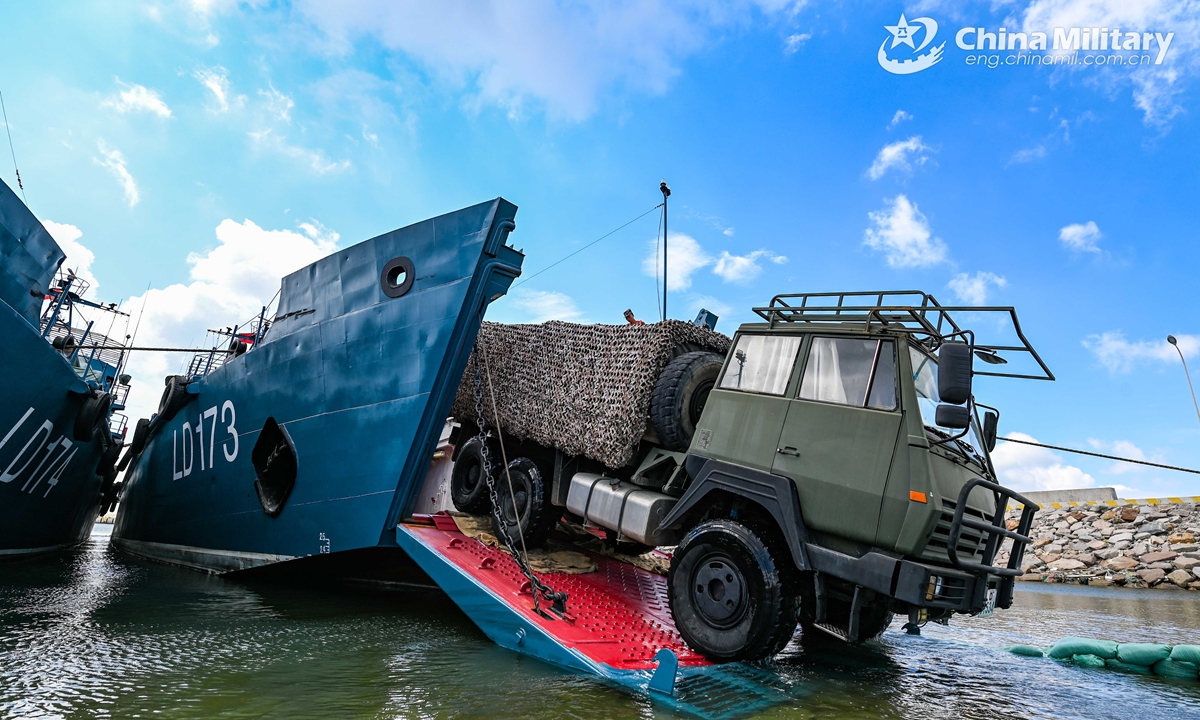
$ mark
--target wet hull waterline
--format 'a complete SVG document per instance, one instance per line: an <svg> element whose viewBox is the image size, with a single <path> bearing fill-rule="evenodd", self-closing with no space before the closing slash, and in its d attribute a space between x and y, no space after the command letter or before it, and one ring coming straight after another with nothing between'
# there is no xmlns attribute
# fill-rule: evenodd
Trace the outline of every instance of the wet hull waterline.
<svg viewBox="0 0 1200 720"><path fill-rule="evenodd" d="M227 715L263 717L422 717L426 716L591 717L669 717L652 700L506 650L487 639L445 594L416 582L384 592L332 582L283 583L233 580L137 559L109 547L110 526L97 525L88 544L6 567L6 583L0 587L0 717L204 717ZM1169 643L1192 642L1200 620L1200 596L1168 590L1135 594L1109 589L1023 584L1011 611L986 620L965 619L948 628L927 626L922 637L906 636L897 622L877 641L860 648L808 649L800 635L769 668L786 697L752 717L812 717L951 718L974 717L1067 718L1181 718L1200 714L1198 686L1010 656L1003 648L1019 642L1048 645L1067 634L1090 634Z"/></svg>

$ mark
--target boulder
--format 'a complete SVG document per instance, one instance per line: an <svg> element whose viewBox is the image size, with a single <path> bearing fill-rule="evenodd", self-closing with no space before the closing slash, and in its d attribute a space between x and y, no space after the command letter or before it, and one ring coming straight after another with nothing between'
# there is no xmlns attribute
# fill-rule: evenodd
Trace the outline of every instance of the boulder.
<svg viewBox="0 0 1200 720"><path fill-rule="evenodd" d="M1100 540L1093 540L1087 544L1087 549L1095 551L1106 549L1109 545L1105 542Z"/></svg>
<svg viewBox="0 0 1200 720"><path fill-rule="evenodd" d="M1147 564L1147 567L1152 568L1164 570L1166 572L1168 572L1175 569L1172 563L1160 561L1161 562L1156 562Z"/></svg>
<svg viewBox="0 0 1200 720"><path fill-rule="evenodd" d="M1191 570L1196 567L1200 566L1200 560L1186 557L1178 557L1174 559L1173 564L1175 568L1186 571Z"/></svg>
<svg viewBox="0 0 1200 720"><path fill-rule="evenodd" d="M1172 543L1172 550L1182 554L1191 552L1191 554L1200 550L1200 545L1194 544L1178 544Z"/></svg>
<svg viewBox="0 0 1200 720"><path fill-rule="evenodd" d="M1191 583L1192 575L1184 570L1175 570L1166 576L1167 580L1180 587L1186 587Z"/></svg>
<svg viewBox="0 0 1200 720"><path fill-rule="evenodd" d="M1176 532L1169 535L1167 539L1173 546L1178 543L1181 544L1194 543L1196 539L1195 533L1190 532Z"/></svg>
<svg viewBox="0 0 1200 720"><path fill-rule="evenodd" d="M1170 551L1160 551L1156 552L1152 552L1140 555L1139 560L1143 563L1147 564L1170 561L1178 557L1177 553Z"/></svg>
<svg viewBox="0 0 1200 720"><path fill-rule="evenodd" d="M1027 573L1017 578L1022 581L1033 582L1039 582L1043 580L1042 573Z"/></svg>
<svg viewBox="0 0 1200 720"><path fill-rule="evenodd" d="M1136 572L1135 574L1144 582L1148 585L1152 585L1160 581L1167 575L1163 570L1155 568L1148 568Z"/></svg>
<svg viewBox="0 0 1200 720"><path fill-rule="evenodd" d="M1131 522L1137 518L1139 514L1139 508L1136 506L1128 506L1123 508L1119 512L1119 516L1122 522Z"/></svg>
<svg viewBox="0 0 1200 720"><path fill-rule="evenodd" d="M1063 557L1059 554L1045 554L1040 557L1041 561L1048 564L1055 562Z"/></svg>
<svg viewBox="0 0 1200 720"><path fill-rule="evenodd" d="M1083 553L1077 556L1076 560L1084 565L1089 567L1095 565L1097 561L1097 557L1092 553Z"/></svg>
<svg viewBox="0 0 1200 720"><path fill-rule="evenodd" d="M1078 570L1087 567L1084 562L1074 559L1064 558L1055 561L1049 564L1049 569L1056 571L1061 571Z"/></svg>
<svg viewBox="0 0 1200 720"><path fill-rule="evenodd" d="M1117 509L1111 509L1100 515L1101 519L1106 521L1110 521L1117 517L1118 513Z"/></svg>
<svg viewBox="0 0 1200 720"><path fill-rule="evenodd" d="M1005 526L1008 530L1013 531L1017 530L1020 524L1019 520L1015 519L1006 520Z"/></svg>
<svg viewBox="0 0 1200 720"><path fill-rule="evenodd" d="M1040 548L1046 546L1052 542L1052 537L1043 536L1033 540L1032 547L1036 548Z"/></svg>
<svg viewBox="0 0 1200 720"><path fill-rule="evenodd" d="M1124 550L1130 547L1131 543L1128 541L1120 541L1111 543L1111 548L1119 550Z"/></svg>
<svg viewBox="0 0 1200 720"><path fill-rule="evenodd" d="M1082 552L1088 550L1090 545L1090 541L1082 541L1074 543L1070 546L1071 550L1077 552Z"/></svg>
<svg viewBox="0 0 1200 720"><path fill-rule="evenodd" d="M1118 549L1109 548L1109 549L1100 550L1095 553L1095 556L1101 560L1108 560L1120 555L1120 550Z"/></svg>
<svg viewBox="0 0 1200 720"><path fill-rule="evenodd" d="M1133 541L1133 533L1127 532L1118 532L1109 537L1109 542L1112 543Z"/></svg>
<svg viewBox="0 0 1200 720"><path fill-rule="evenodd" d="M1137 557L1139 557L1150 552L1149 544L1143 543L1135 543L1130 550L1128 554Z"/></svg>
<svg viewBox="0 0 1200 720"><path fill-rule="evenodd" d="M1150 535L1156 535L1168 533L1170 531L1170 527L1165 523L1158 521L1153 522L1148 522L1140 527L1140 532L1146 533Z"/></svg>
<svg viewBox="0 0 1200 720"><path fill-rule="evenodd" d="M1135 569L1139 566L1139 562L1133 558L1125 556L1118 556L1108 560L1103 564L1112 570L1121 571L1131 570ZM1200 577L1199 573L1196 577Z"/></svg>
<svg viewBox="0 0 1200 720"><path fill-rule="evenodd" d="M1192 573L1196 576L1199 581L1200 579L1200 567L1197 567L1192 569Z"/></svg>

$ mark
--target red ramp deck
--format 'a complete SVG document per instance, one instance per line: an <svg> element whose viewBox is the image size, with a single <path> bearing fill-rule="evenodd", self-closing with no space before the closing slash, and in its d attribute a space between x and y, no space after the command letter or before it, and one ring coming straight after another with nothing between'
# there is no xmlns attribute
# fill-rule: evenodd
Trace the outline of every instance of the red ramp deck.
<svg viewBox="0 0 1200 720"><path fill-rule="evenodd" d="M690 650L679 635L669 613L666 578L611 558L581 550L597 564L597 572L582 574L544 573L539 575L546 584L569 595L565 617L542 617L534 611L529 584L509 554L457 532L425 525L401 524L396 531L399 544L491 639L504 647L644 693L659 665L658 652L668 649L678 661L678 672L671 668L669 656L654 686L674 687L674 693L650 693L654 699L686 713L703 717L734 717L789 699L775 674L765 669L741 664L715 665Z"/></svg>

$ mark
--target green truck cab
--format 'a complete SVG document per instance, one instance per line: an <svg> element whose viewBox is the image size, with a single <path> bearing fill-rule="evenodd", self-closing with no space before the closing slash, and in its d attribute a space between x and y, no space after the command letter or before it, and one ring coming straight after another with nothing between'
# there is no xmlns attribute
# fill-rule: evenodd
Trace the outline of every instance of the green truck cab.
<svg viewBox="0 0 1200 720"><path fill-rule="evenodd" d="M971 388L975 374L1053 380L1053 376L1023 335L1012 308L949 308L921 291L777 295L768 306L754 309L764 321L740 326L686 451L684 492L660 526L681 532L669 576L671 609L682 636L695 648L715 660L755 659L775 654L791 639L796 623L852 643L875 637L889 625L895 612L906 614L913 632L928 620L944 622L954 613L986 614L1009 607L1036 505L998 483L989 455L996 442L998 412L975 401ZM950 311L1009 317L1018 343L986 347L953 321ZM1002 371L1006 357L1021 354L1035 363L1036 375ZM1025 510L1015 529L1004 525L1004 508L1010 503L1024 503ZM1007 566L991 563L1005 539L1013 545Z"/></svg>

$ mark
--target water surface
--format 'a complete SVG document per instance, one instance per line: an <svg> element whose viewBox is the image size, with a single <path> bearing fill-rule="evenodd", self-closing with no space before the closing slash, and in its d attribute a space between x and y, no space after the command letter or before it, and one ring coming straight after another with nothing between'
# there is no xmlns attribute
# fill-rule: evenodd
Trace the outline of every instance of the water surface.
<svg viewBox="0 0 1200 720"><path fill-rule="evenodd" d="M45 558L0 565L0 717L296 718L301 717L392 718L458 717L585 718L671 717L646 699L497 648L439 591L380 592L246 584L130 558L108 548L108 526L98 526L87 546ZM771 668L791 699L755 717L828 718L1171 718L1200 717L1200 685L1084 669L1010 655L1001 648L1020 642L1046 646L1064 635L1090 635L1119 641L1200 642L1200 593L1168 590L1144 591L1022 585L1013 608L990 619L961 618L948 627L927 626L921 638L904 635L898 621L879 641L860 648L806 647L798 638Z"/></svg>

